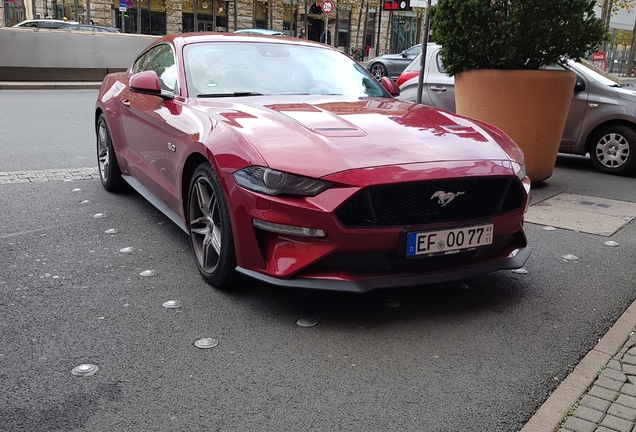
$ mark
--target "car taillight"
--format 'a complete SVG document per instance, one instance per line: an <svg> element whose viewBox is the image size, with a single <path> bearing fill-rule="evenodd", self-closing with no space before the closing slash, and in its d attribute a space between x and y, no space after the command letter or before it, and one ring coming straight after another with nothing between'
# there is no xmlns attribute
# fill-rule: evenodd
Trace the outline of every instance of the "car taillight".
<svg viewBox="0 0 636 432"><path fill-rule="evenodd" d="M419 71L406 71L401 74L398 78L396 82L397 85L400 86L404 83L412 78L417 76L419 73Z"/></svg>

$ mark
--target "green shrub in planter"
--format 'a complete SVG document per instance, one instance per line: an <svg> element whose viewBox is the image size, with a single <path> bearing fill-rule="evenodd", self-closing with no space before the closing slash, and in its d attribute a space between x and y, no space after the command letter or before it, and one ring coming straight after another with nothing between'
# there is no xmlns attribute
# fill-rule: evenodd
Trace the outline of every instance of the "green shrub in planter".
<svg viewBox="0 0 636 432"><path fill-rule="evenodd" d="M607 39L607 32L602 22L592 11L596 0L439 0L437 5L431 7L431 27L433 40L441 45L442 64L450 75L473 69L539 69L545 65L557 63L563 56L577 60L596 49L597 45Z"/></svg>

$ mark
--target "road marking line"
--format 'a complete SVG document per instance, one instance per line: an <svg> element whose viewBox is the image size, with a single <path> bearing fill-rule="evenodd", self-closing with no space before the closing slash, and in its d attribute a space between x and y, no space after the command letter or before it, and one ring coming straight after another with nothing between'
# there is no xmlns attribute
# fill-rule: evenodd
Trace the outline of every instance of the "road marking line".
<svg viewBox="0 0 636 432"><path fill-rule="evenodd" d="M99 172L97 167L86 167L82 168L55 169L37 170L25 170L5 172L0 172L0 185L4 184L27 183L33 183L53 181L65 181L82 180L99 179Z"/></svg>

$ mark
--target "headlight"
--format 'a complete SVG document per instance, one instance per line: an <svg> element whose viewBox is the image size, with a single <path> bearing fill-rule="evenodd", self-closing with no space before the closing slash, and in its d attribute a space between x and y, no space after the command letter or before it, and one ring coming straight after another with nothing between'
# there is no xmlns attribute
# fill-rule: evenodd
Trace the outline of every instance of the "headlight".
<svg viewBox="0 0 636 432"><path fill-rule="evenodd" d="M233 174L234 179L237 184L249 190L274 196L283 194L307 196L315 196L333 185L333 183L307 177L300 176L263 167L257 166L251 166L238 171Z"/></svg>
<svg viewBox="0 0 636 432"><path fill-rule="evenodd" d="M525 165L517 163L518 162L512 162L512 166L514 170L516 175L519 179L523 181L523 180L526 176L526 174Z"/></svg>

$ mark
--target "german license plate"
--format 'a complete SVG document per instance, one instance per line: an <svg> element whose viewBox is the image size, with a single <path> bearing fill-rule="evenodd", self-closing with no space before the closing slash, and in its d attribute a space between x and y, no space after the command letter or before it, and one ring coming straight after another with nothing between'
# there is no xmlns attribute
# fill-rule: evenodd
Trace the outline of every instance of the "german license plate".
<svg viewBox="0 0 636 432"><path fill-rule="evenodd" d="M494 224L485 224L481 225L443 230L420 232L407 232L406 251L407 257L413 257L421 255L429 256L454 254L459 252L473 250L478 247L492 244L493 238Z"/></svg>

